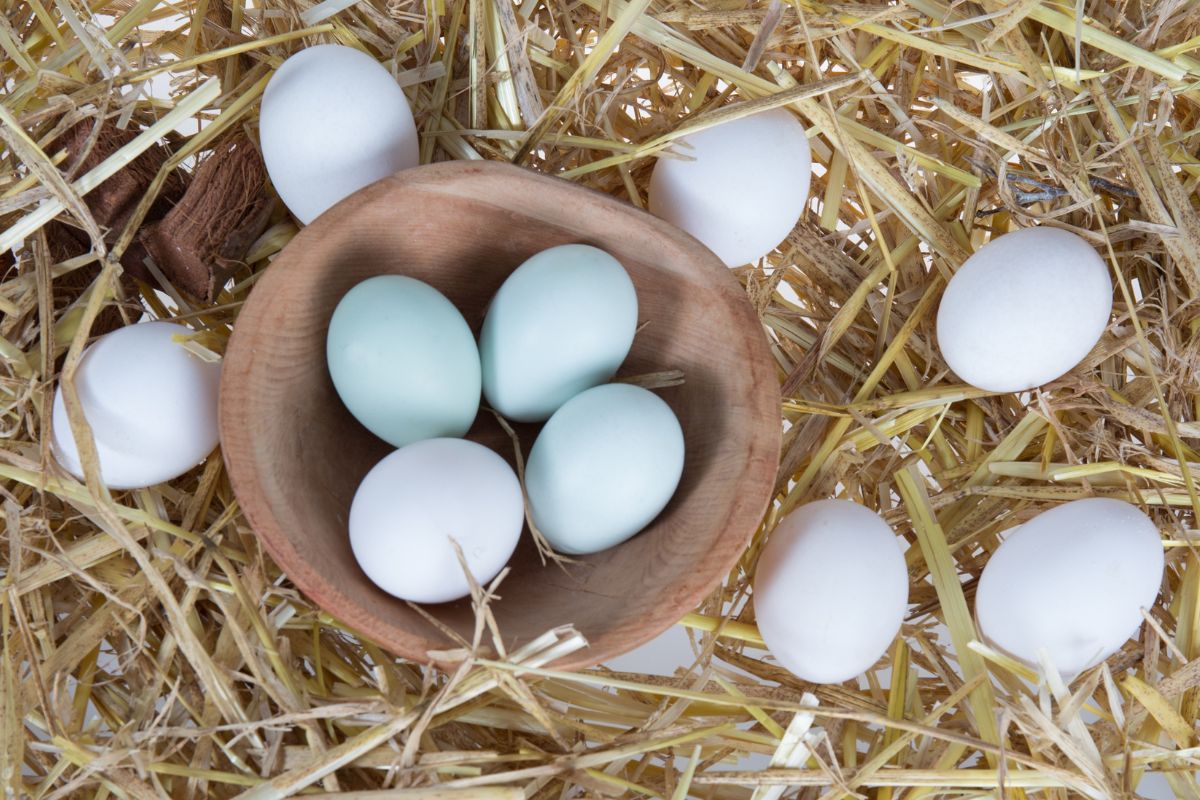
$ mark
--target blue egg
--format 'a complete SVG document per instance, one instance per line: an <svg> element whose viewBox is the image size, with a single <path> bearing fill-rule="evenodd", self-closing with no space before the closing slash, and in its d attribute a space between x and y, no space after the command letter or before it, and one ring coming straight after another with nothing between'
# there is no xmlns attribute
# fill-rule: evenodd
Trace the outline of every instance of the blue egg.
<svg viewBox="0 0 1200 800"><path fill-rule="evenodd" d="M387 275L370 278L352 288L339 303L331 319L327 339L327 361L333 384L348 409L368 430L396 447L435 437L459 437L466 433L477 415L481 394L481 368L478 350L472 332L462 315L444 295L424 282L404 276Z"/></svg>
<svg viewBox="0 0 1200 800"><path fill-rule="evenodd" d="M637 328L638 301L633 282L620 262L604 251L588 245L573 244L549 248L528 259L502 284L486 316L480 339L484 394L491 406L508 419L525 422L544 421L573 396L611 379L628 354Z"/></svg>
<svg viewBox="0 0 1200 800"><path fill-rule="evenodd" d="M677 417L664 401L646 389L626 384L606 384L585 391L563 404L549 419L532 447L525 472L526 491L533 522L556 551L567 554L590 554L616 545L640 532L665 508L679 484L684 462L684 437Z"/></svg>

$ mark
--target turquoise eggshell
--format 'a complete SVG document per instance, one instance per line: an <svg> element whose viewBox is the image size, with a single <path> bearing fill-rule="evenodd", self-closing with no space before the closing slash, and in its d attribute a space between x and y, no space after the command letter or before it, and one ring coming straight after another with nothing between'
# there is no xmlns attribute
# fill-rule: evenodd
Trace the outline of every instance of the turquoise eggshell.
<svg viewBox="0 0 1200 800"><path fill-rule="evenodd" d="M544 426L531 450L525 472L526 489L532 520L556 551L567 554L585 554L607 549L637 534L664 509L678 486L684 463L684 437L678 420L668 405L651 391L626 384L608 384L589 389L563 404Z"/></svg>
<svg viewBox="0 0 1200 800"><path fill-rule="evenodd" d="M435 437L460 437L466 433L477 415L481 393L481 368L478 350L471 329L454 305L440 292L424 282L404 276L386 275L367 279L350 290L337 305L329 325L326 354L329 371L337 393L355 418L373 433L396 447Z"/></svg>
<svg viewBox="0 0 1200 800"><path fill-rule="evenodd" d="M525 422L545 421L564 403L581 392L610 380L629 353L637 327L638 304L635 286L622 264L606 251L588 245L572 244L550 248L531 257L515 270L499 289L486 315L480 339L484 394L489 404L508 419Z"/></svg>

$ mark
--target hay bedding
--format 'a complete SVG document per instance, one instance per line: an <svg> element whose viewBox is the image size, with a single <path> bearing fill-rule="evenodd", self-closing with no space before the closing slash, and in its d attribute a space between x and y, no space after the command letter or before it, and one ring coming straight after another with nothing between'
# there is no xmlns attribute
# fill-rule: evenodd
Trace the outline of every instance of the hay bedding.
<svg viewBox="0 0 1200 800"><path fill-rule="evenodd" d="M0 287L0 485L6 534L0 554L0 776L10 797L316 797L749 797L1130 796L1146 774L1181 797L1194 797L1200 682L1200 562L1192 548L1200 423L1195 297L1200 287L1200 217L1195 206L1200 6L1179 0L838 3L725 0L326 1L7 0L1 20L0 232L6 251ZM55 378L72 369L89 334L150 314L184 319L202 332L195 347L219 352L255 277L296 231L277 203L256 201L254 168L204 162L254 143L256 104L272 68L297 47L335 40L371 51L408 87L422 133L423 159L510 159L644 204L649 168L682 125L748 110L738 103L789 104L812 129L816 173L811 211L774 256L738 272L773 339L787 427L776 505L763 529L798 503L839 494L880 510L909 543L914 609L895 648L861 685L809 687L766 659L744 601L757 543L718 593L684 621L694 635L696 666L672 676L544 672L537 665L581 643L568 631L551 632L536 648L446 676L391 658L317 611L277 572L240 516L218 458L168 486L116 495L69 480L49 464L46 429ZM969 611L974 584L1001 531L1058 502L1094 494L1128 498L1154 515L1169 550L1163 592L1139 639L1073 685L1042 681L975 642ZM997 233L1037 223L1069 227L1098 245L1118 276L1114 322L1087 361L1067 376L1029 395L988 396L955 382L936 352L931 319L945 280L971 250ZM155 242L156 223L171 212L189 221L180 262L123 258ZM239 215L196 190L185 204L182 184L237 186ZM85 130L104 159L77 165L62 136ZM104 142L146 130L161 147L122 153ZM88 169L100 164L117 176L81 199ZM772 759L767 770L730 770L749 753Z"/></svg>

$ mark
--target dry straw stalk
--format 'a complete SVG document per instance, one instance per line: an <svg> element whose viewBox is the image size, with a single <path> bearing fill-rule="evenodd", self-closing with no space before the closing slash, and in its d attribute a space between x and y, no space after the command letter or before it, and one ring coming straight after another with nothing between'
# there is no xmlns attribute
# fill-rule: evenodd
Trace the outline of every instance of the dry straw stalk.
<svg viewBox="0 0 1200 800"><path fill-rule="evenodd" d="M578 797L729 798L1130 797L1147 777L1181 797L1199 797L1200 561L1194 548L1200 432L1196 295L1200 288L1197 133L1200 116L1200 5L1181 1L901 0L872 4L769 0L4 0L0 8L0 495L6 532L0 552L0 778L11 797L310 797L510 800ZM273 68L298 47L335 41L371 52L404 84L418 118L424 160L498 158L578 181L642 206L654 157L673 157L681 133L767 107L788 106L809 126L816 165L812 209L776 254L738 272L773 342L787 427L776 502L754 544L721 590L681 622L693 637L695 665L668 676L594 670L566 675L543 666L583 642L566 630L504 660L475 659L453 676L396 660L318 611L279 574L242 520L218 458L171 485L118 494L65 477L50 461L47 430L54 381L69 380L98 313L108 304L182 319L198 329L197 352L220 353L247 291L296 230L281 208L211 303L192 300L158 273L133 296L115 297L120 262L172 168L188 168L237 129L255 138L258 100ZM1142 504L1163 530L1168 573L1139 639L1068 688L978 643L970 610L976 579L1003 531L1056 502L1100 493ZM785 510L835 494L876 507L908 542L914 610L897 645L860 685L809 687L768 659L745 601L761 542ZM932 318L943 286L969 252L998 233L1035 223L1065 227L1089 238L1110 261L1119 295L1113 322L1093 354L1071 374L1028 396L991 396L955 382L937 353ZM121 231L103 231L86 210L87 193L158 140L175 153ZM81 118L144 132L87 174L66 176L50 142ZM41 231L57 214L92 241L91 253L55 263ZM54 303L55 280L88 267L98 276L70 308Z"/></svg>

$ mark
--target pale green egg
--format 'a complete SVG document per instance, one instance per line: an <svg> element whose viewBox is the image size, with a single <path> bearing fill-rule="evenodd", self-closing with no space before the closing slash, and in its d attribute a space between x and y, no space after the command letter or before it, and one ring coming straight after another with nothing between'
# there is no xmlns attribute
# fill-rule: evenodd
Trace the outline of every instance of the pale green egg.
<svg viewBox="0 0 1200 800"><path fill-rule="evenodd" d="M584 391L563 404L544 426L531 450L525 471L526 491L533 522L556 551L567 554L589 554L617 545L645 528L667 505L679 484L684 464L684 438L679 421L667 403L648 390L628 384L607 384Z"/></svg>
<svg viewBox="0 0 1200 800"><path fill-rule="evenodd" d="M637 327L638 302L634 284L622 264L609 253L589 245L571 244L549 248L529 258L510 275L497 293L486 316L480 338L480 351L483 370L483 392L489 404L509 420L525 422L543 421L574 396L611 378L629 353Z"/></svg>
<svg viewBox="0 0 1200 800"><path fill-rule="evenodd" d="M481 369L478 349L468 324L452 303L436 289L416 279L395 275L373 277L355 286L340 301L329 323L326 355L331 378L340 397L355 418L370 431L396 447L435 437L461 437L470 428L477 414L481 393Z"/></svg>

